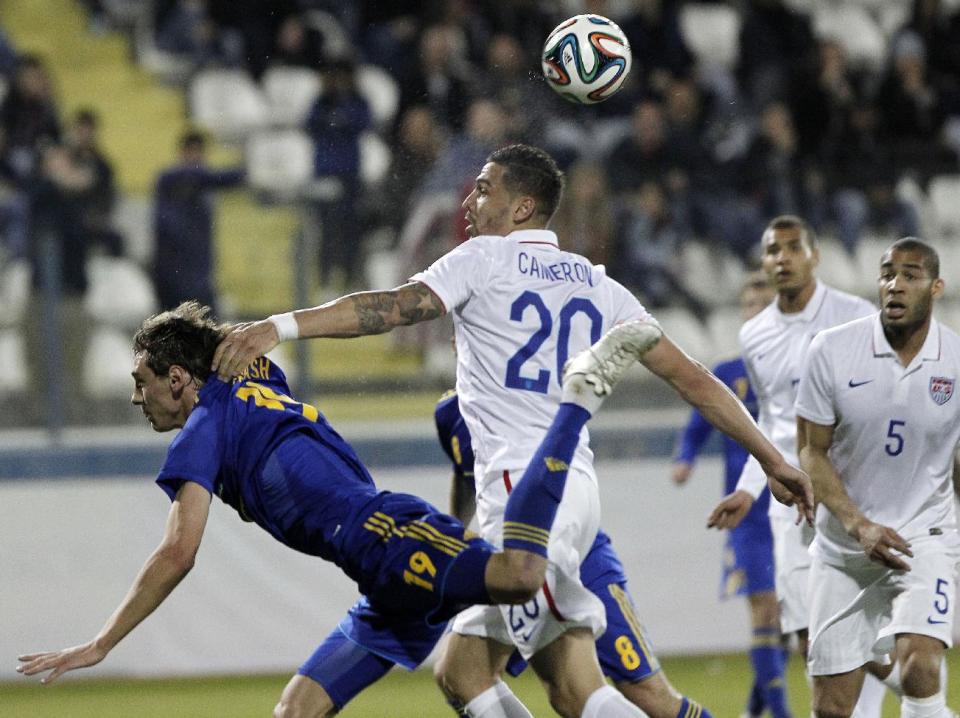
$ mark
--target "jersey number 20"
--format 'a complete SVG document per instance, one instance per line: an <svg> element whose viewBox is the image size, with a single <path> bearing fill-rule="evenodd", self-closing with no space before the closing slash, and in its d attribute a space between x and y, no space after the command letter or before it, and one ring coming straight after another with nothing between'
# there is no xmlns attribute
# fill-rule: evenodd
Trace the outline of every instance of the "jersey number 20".
<svg viewBox="0 0 960 718"><path fill-rule="evenodd" d="M525 344L508 360L505 382L507 388L526 390L544 394L548 392L551 372L543 368L539 370L536 377L526 377L521 374L522 366L532 358L551 335L553 328L553 318L539 294L528 290L523 292L511 305L510 317L511 321L520 322L528 308L534 308L539 318L539 327ZM563 367L569 357L569 343L572 320L577 314L583 314L590 319L590 344L595 343L601 338L603 318L599 311L589 299L581 298L572 298L562 308L559 314L559 327L557 341L556 373L557 385L561 383Z"/></svg>

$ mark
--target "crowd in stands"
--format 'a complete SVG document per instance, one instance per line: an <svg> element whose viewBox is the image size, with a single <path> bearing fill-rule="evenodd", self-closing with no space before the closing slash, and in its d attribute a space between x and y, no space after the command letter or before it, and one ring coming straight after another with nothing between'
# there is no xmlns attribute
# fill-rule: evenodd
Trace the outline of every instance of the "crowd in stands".
<svg viewBox="0 0 960 718"><path fill-rule="evenodd" d="M563 161L571 184L559 221L566 244L607 265L614 276L639 289L653 306L677 302L697 306L678 261L682 244L695 239L723 248L749 264L759 233L770 216L791 211L809 218L818 229L832 233L852 255L863 232L875 228L902 235L921 233L920 207L897 189L905 177L921 188L936 174L956 172L960 133L960 13L954 4L933 0L914 0L900 21L885 29L886 56L873 64L851 54L841 33L815 28L811 3L781 0L734 0L721 4L739 11L736 63L729 69L699 62L681 28L681 0L493 1L391 2L156 0L154 18L158 46L188 56L195 67L225 65L246 68L255 78L277 64L321 70L325 89L304 125L316 143L316 173L339 177L345 187L338 201L321 203L320 211L333 236L352 239L359 229L384 224L398 230L423 194L465 190L484 155L498 144L521 140L542 144ZM576 12L596 12L615 18L631 41L635 61L632 79L619 95L600 106L580 108L558 100L538 77L541 42L560 19ZM391 127L380 128L393 152L392 167L381 184L364 187L359 181L358 137L372 126L369 109L350 78L358 64L376 64L390 73L400 88L399 110ZM323 266L340 266L356 286L359 242L343 239L323 261ZM885 3L849 0L880 22Z"/></svg>
<svg viewBox="0 0 960 718"><path fill-rule="evenodd" d="M850 45L850 35L816 20L825 4L806 0L562 0L357 0L155 0L127 5L144 8L153 46L188 66L190 77L213 67L240 70L257 83L278 67L304 70L323 88L298 123L314 146L313 171L324 190L310 192L308 204L324 231L318 263L320 281L339 290L364 287L364 238L385 236L419 268L466 237L459 207L487 153L508 142L527 141L547 148L567 170L568 188L554 225L566 246L600 263L653 307L681 304L703 319L710 309L681 258L692 241L751 265L761 230L772 215L796 212L836 239L851 256L867 230L922 234L922 212L917 200L933 176L960 173L960 9L954 0L838 0L831 8L854 7L883 38L882 54L871 59ZM8 87L0 109L0 245L7 256L37 259L40 233L61 247L64 294L78 297L86 287L84 261L91 248L113 255L124 248L109 219L116 194L110 163L97 146L98 115L83 109L63 124L42 58L17 52L0 36L0 70ZM158 179L155 195L154 252L178 257L195 272L182 287L156 286L165 307L193 292L215 302L213 291L211 190L245 181L240 168L216 172L205 167L203 135L187 133L179 160ZM615 19L631 41L635 68L621 92L601 105L578 107L553 94L540 77L541 42L558 22L577 12L595 12ZM725 63L707 55L682 18L691 6L736 14L733 60ZM398 101L385 120L361 82L365 67L389 76ZM388 150L385 171L372 179L364 175L362 138L372 132ZM83 0L93 31L103 31L122 2ZM437 245L421 246L426 234L441 238ZM905 181L920 192L902 192Z"/></svg>

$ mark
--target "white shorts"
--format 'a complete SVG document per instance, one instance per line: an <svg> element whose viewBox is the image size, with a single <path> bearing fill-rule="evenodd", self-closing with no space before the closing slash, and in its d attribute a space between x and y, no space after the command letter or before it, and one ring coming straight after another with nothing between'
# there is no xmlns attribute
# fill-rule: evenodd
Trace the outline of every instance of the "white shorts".
<svg viewBox="0 0 960 718"><path fill-rule="evenodd" d="M914 557L906 559L912 568L909 572L895 571L869 560L865 555L848 558L843 567L828 564L818 557L813 559L811 570L811 605L808 665L810 675L829 675L851 671L870 661L889 662L888 656L894 650L896 634L907 633L931 636L951 647L958 562L960 558L960 543L954 530L945 535L921 537L910 541Z"/></svg>
<svg viewBox="0 0 960 718"><path fill-rule="evenodd" d="M813 529L804 523L797 525L794 517L771 515L770 520L774 546L775 587L780 610L781 632L785 634L791 633L807 628L809 623L807 594L810 564L811 560L808 549L814 535Z"/></svg>
<svg viewBox="0 0 960 718"><path fill-rule="evenodd" d="M525 658L530 657L569 629L581 627L589 628L597 638L606 628L605 610L601 601L580 582L580 564L590 550L599 527L600 507L598 487L593 473L575 465L569 472L563 496L550 536L546 582L533 601L517 606L473 606L459 613L452 622L452 630L459 634L485 637L516 647ZM485 488L478 500L477 514L481 536L498 547L502 546L502 523L507 494L506 483L502 481L481 483ZM510 473L508 478L522 475L522 471Z"/></svg>

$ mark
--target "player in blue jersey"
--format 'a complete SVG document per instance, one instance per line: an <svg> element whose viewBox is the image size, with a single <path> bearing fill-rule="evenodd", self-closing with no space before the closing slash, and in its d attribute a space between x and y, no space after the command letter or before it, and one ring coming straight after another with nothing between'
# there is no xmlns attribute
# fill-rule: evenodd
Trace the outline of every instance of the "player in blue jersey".
<svg viewBox="0 0 960 718"><path fill-rule="evenodd" d="M21 655L17 670L26 675L50 672L41 682L50 683L67 671L100 663L119 641L158 607L191 569L204 532L213 493L237 511L243 520L254 522L290 548L331 561L359 585L363 598L288 684L275 710L275 716L329 716L396 662L412 668L423 660L435 644L447 619L471 603L524 603L534 597L545 579L548 537L566 482L567 469L579 440L579 430L567 433L537 457L548 468L524 483L509 500L503 552L466 530L460 522L413 495L379 491L355 453L314 407L292 400L283 372L267 358L256 358L235 381L225 382L209 371L215 349L226 329L208 318L209 308L188 302L146 320L134 337L133 404L139 407L156 432L179 429L156 481L172 501L164 538L144 566L123 601L93 640L67 649ZM356 641L368 648L359 654L350 650Z"/></svg>
<svg viewBox="0 0 960 718"><path fill-rule="evenodd" d="M610 679L622 694L652 718L700 717L710 718L711 713L697 703L678 693L671 685L664 674L640 623L627 587L625 571L608 535L601 529L580 567L582 583L604 603L607 623L606 630L596 641L597 654L603 674ZM448 391L435 407L435 423L442 448L452 462L453 474L451 479L450 512L466 526L470 523L475 513L474 458L470 433L461 414L456 391ZM515 652L507 666L507 671L514 676L519 675L527 665Z"/></svg>
<svg viewBox="0 0 960 718"><path fill-rule="evenodd" d="M752 633L750 658L754 673L754 680L745 716L759 716L767 709L776 718L789 715L784 684L784 655L781 647L778 606L774 584L773 541L768 517L769 491L765 489L741 524L729 532L724 553L722 596L746 595L749 599ZM672 480L682 486L690 477L695 461L714 429L695 408L681 435L672 470ZM759 409L742 359L738 358L717 364L712 372L736 394L756 419ZM744 322L756 315L774 299L774 291L763 274L749 277L740 294L740 307ZM748 454L738 443L724 435L723 444L725 463L725 495L734 491Z"/></svg>

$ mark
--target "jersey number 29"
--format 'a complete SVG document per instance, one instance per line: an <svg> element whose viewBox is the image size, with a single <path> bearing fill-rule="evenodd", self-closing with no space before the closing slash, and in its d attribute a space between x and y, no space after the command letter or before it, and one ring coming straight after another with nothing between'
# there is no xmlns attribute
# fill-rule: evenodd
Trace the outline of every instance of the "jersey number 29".
<svg viewBox="0 0 960 718"><path fill-rule="evenodd" d="M511 321L520 322L528 308L533 308L539 317L539 327L522 347L508 360L505 381L506 388L526 390L544 394L548 392L551 372L543 368L539 370L536 377L526 377L521 374L522 366L532 358L551 335L553 328L553 318L539 294L528 290L523 292L511 305L510 317ZM569 356L569 345L572 320L578 314L584 314L590 321L590 344L596 343L600 339L602 332L603 318L599 311L589 299L581 298L572 298L562 308L559 314L559 326L557 339L556 374L557 385L561 383L563 367Z"/></svg>

